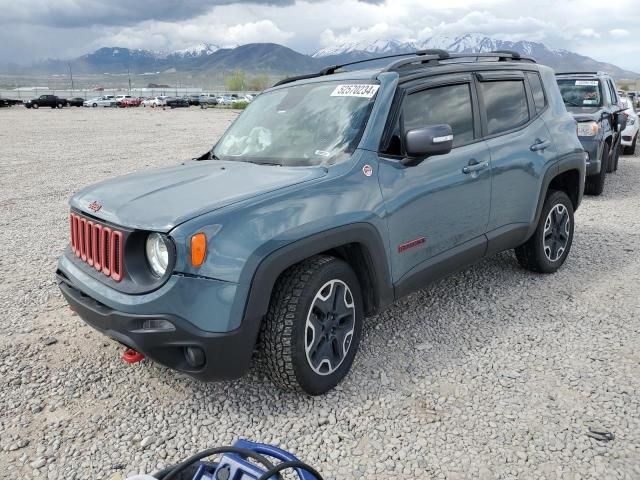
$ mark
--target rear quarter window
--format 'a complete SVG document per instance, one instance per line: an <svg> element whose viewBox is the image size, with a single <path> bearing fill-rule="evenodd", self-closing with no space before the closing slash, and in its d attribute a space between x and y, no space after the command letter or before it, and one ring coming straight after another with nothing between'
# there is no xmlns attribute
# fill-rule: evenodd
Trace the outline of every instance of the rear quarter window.
<svg viewBox="0 0 640 480"><path fill-rule="evenodd" d="M486 81L480 83L480 89L486 114L487 124L487 134L492 135L497 134L517 128L525 124L529 121L529 114L524 83L522 80L509 80L507 81Z"/></svg>
<svg viewBox="0 0 640 480"><path fill-rule="evenodd" d="M546 99L545 94L541 80L539 74L535 73L527 72L526 75L530 85L533 97L536 113L540 113L544 109L546 105Z"/></svg>

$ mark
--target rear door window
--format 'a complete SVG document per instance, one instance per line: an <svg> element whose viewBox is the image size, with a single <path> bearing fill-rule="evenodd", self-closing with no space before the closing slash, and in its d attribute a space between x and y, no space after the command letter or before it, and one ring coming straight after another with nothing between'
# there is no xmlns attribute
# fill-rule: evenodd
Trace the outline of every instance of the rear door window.
<svg viewBox="0 0 640 480"><path fill-rule="evenodd" d="M515 129L525 124L529 121L529 112L523 80L509 80L499 81L488 81L480 82L479 86L486 116L487 126L487 134L492 135Z"/></svg>
<svg viewBox="0 0 640 480"><path fill-rule="evenodd" d="M403 108L404 131L441 124L449 124L453 132L453 147L472 142L474 138L473 110L469 83L441 86L419 91L408 95L404 101Z"/></svg>

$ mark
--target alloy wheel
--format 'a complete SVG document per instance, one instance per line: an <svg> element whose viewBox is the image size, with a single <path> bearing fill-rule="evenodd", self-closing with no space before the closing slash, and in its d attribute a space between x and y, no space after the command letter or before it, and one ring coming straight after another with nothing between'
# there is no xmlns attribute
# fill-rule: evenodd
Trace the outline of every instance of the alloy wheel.
<svg viewBox="0 0 640 480"><path fill-rule="evenodd" d="M308 313L305 328L305 348L307 361L312 370L319 375L330 375L340 367L349 352L354 331L356 314L353 296L347 284L340 280L334 279L325 283L315 295Z"/></svg>
<svg viewBox="0 0 640 480"><path fill-rule="evenodd" d="M543 247L545 255L549 261L554 262L558 261L562 256L566 250L569 241L571 224L568 210L563 204L556 204L550 211L545 221L544 228L543 243Z"/></svg>

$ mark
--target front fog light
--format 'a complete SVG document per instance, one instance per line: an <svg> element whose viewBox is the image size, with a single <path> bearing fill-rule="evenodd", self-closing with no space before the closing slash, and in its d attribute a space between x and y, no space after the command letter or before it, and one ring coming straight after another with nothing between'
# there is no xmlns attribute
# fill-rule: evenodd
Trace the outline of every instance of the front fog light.
<svg viewBox="0 0 640 480"><path fill-rule="evenodd" d="M173 324L167 320L163 319L145 319L142 326L143 330L152 331L175 331L175 328Z"/></svg>
<svg viewBox="0 0 640 480"><path fill-rule="evenodd" d="M166 273L169 261L169 251L167 243L168 241L165 237L157 233L152 233L147 237L146 244L146 253L147 259L152 271L156 276L161 277Z"/></svg>

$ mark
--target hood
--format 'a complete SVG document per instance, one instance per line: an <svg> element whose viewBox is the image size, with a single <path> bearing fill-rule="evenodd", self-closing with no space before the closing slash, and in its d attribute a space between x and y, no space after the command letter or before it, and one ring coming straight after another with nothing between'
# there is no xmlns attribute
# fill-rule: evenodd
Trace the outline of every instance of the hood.
<svg viewBox="0 0 640 480"><path fill-rule="evenodd" d="M592 121L598 122L601 117L601 111L600 107L579 107L567 106L567 110L572 114L577 122Z"/></svg>
<svg viewBox="0 0 640 480"><path fill-rule="evenodd" d="M191 161L182 165L160 169L149 170L105 181L84 189L72 197L70 203L72 207L108 222L130 228L166 232L183 222L200 215L264 193L323 177L327 173L324 167L285 167L254 164L243 162L207 161Z"/></svg>

